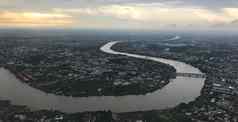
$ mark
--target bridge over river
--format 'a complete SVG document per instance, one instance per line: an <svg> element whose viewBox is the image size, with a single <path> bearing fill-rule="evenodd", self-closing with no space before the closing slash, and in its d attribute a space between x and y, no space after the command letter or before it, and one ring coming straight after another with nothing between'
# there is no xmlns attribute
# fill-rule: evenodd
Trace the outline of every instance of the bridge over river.
<svg viewBox="0 0 238 122"><path fill-rule="evenodd" d="M206 76L207 75L200 73L202 74L192 73L176 73L176 76L179 77L184 77L197 78L205 78Z"/></svg>

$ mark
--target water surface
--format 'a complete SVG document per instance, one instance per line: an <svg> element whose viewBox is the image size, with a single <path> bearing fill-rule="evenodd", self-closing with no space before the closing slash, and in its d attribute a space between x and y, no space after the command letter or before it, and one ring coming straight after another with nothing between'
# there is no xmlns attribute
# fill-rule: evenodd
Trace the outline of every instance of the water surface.
<svg viewBox="0 0 238 122"><path fill-rule="evenodd" d="M51 109L69 113L78 112L91 111L110 110L114 112L123 112L142 111L156 109L165 109L169 107L173 107L183 102L185 103L189 102L193 100L200 95L200 92L204 84L205 78L194 78L178 77L174 79L167 85L161 89L154 92L143 95L112 96L104 96L82 97L72 97L60 96L52 94L48 94L44 92L37 89L33 88L26 84L18 80L14 75L4 68L0 68L0 99L6 100L10 100L13 104L18 105L26 105L34 110L45 109L51 110ZM100 48L105 52L117 55L119 54L147 60L151 60L166 63L171 65L175 67L178 72L191 73L201 73L199 69L193 67L182 62L160 58L130 54L122 52L118 52L111 50L111 46L119 42L110 42Z"/></svg>

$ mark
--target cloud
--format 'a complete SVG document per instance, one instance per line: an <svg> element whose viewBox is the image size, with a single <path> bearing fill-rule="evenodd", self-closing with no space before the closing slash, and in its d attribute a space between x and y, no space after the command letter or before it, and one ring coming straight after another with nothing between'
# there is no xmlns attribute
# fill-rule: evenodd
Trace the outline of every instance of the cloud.
<svg viewBox="0 0 238 122"><path fill-rule="evenodd" d="M195 11L194 10L194 14L195 14L199 17L205 20L210 23L215 24L220 23L224 23L229 22L233 20L230 16L229 18L225 13L224 15L224 12L219 13L215 13L215 12L203 9L199 9Z"/></svg>
<svg viewBox="0 0 238 122"><path fill-rule="evenodd" d="M27 12L15 12L5 11L1 11L0 14L0 25L13 26L54 26L58 25L63 26L73 23L72 22L71 16L63 14L53 13L45 13Z"/></svg>
<svg viewBox="0 0 238 122"><path fill-rule="evenodd" d="M226 25L231 22L238 19L238 8L222 8L218 11L216 11L200 7L188 6L184 7L180 6L176 7L175 6L161 3L139 3L135 4L124 4L104 5L95 7L73 8L68 9L62 8L57 8L53 9L53 12L70 14L75 16L88 17L95 18L95 24L98 18L103 18L101 17L108 18L105 20L116 20L123 21L119 23L115 23L115 25L119 25L122 23L131 23L126 25L133 27L131 28L138 27L146 28L149 27L154 28L167 27L171 25L176 25L176 27L191 27L188 25L193 25L193 27L210 27L215 25L217 26ZM102 22L103 25L106 25L107 22ZM179 2L175 3L173 4L179 4ZM111 22L109 26L113 25ZM94 23L93 21L90 22Z"/></svg>
<svg viewBox="0 0 238 122"><path fill-rule="evenodd" d="M228 16L233 18L238 19L238 8L224 8L223 10L226 15L228 15Z"/></svg>
<svg viewBox="0 0 238 122"><path fill-rule="evenodd" d="M124 20L129 21L150 22L154 22L171 24L178 23L186 23L190 21L194 22L198 22L200 18L195 18L196 15L192 13L197 9L191 8L176 8L168 7L162 4L135 4L133 5L111 5L101 6L93 8L83 8L67 9L55 8L54 11L56 12L63 13L67 13L91 16L101 16L112 17L116 19Z"/></svg>
<svg viewBox="0 0 238 122"><path fill-rule="evenodd" d="M211 11L207 10L199 10L194 13L198 15L198 17L205 19L203 20L206 20L212 24L219 25L226 25L233 22L233 21L238 19L238 8L224 8L222 9L218 12Z"/></svg>
<svg viewBox="0 0 238 122"><path fill-rule="evenodd" d="M160 4L164 4L172 6L181 7L195 7L193 6L204 8L211 10L218 10L224 8L232 7L234 8L238 6L238 1L236 0L0 0L0 8L7 8L16 10L17 9L26 9L35 11L36 10L43 10L53 8L66 8L64 9L71 8L76 8L91 7L107 5L116 5L135 4L156 4L154 3Z"/></svg>
<svg viewBox="0 0 238 122"><path fill-rule="evenodd" d="M73 25L74 27L91 26L118 26L128 26L129 28L140 27L140 26L144 28L147 27L156 28L158 27L175 25L178 27L192 25L196 27L215 25L223 25L231 22L238 19L238 0L166 0L29 0L31 1L24 0L0 0L0 12L0 22L1 25L7 24L8 25L28 25L51 26L58 26ZM25 11L35 11L33 12L23 12Z"/></svg>

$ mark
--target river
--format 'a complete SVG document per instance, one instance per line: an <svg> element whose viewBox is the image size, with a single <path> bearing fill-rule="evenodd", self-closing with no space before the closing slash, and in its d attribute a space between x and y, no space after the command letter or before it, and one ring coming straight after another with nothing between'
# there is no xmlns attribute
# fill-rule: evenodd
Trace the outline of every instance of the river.
<svg viewBox="0 0 238 122"><path fill-rule="evenodd" d="M117 113L122 112L144 111L149 110L170 108L175 106L182 102L187 103L193 100L200 95L200 92L204 84L205 78L199 78L177 77L176 79L172 79L171 82L161 89L154 92L143 95L112 96L103 96L81 97L74 97L60 96L52 94L48 94L40 90L34 88L18 80L14 75L4 68L0 68L0 99L5 100L10 100L13 104L18 105L26 105L34 110L46 109L51 110L57 110L69 113L89 111L93 111L110 110ZM118 52L111 49L112 46L120 42L116 41L107 43L100 48L103 52L112 54L117 55L123 55L146 60L151 60L168 64L175 67L176 71L182 73L201 73L199 69L185 63L161 58L131 54L123 52Z"/></svg>

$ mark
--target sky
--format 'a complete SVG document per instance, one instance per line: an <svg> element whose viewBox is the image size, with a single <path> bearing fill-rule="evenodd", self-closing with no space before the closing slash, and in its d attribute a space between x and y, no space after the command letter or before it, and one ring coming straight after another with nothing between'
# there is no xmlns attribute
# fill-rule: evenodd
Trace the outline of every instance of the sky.
<svg viewBox="0 0 238 122"><path fill-rule="evenodd" d="M169 29L182 28L180 29L201 28L213 28L236 29L238 26L238 0L0 0L0 27L16 27L51 28L85 28L108 29L147 29L152 30Z"/></svg>

